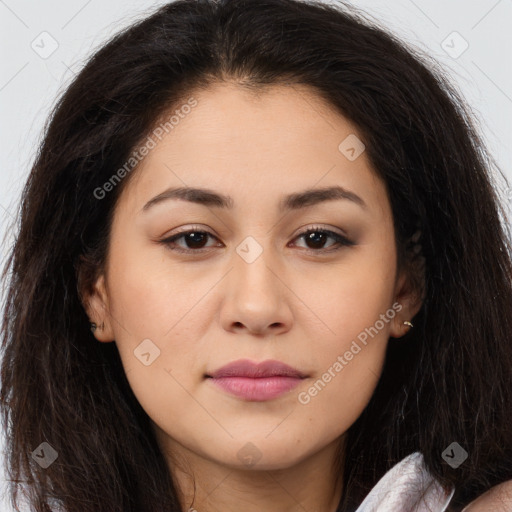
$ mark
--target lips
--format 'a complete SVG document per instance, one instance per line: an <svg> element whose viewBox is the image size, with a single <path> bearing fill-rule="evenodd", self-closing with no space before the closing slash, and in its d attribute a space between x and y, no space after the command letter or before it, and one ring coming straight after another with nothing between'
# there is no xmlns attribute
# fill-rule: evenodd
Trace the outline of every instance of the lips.
<svg viewBox="0 0 512 512"><path fill-rule="evenodd" d="M260 363L255 363L247 359L243 359L229 363L210 374L206 377L218 378L227 377L237 377L258 378L279 376L297 378L301 379L307 376L298 370L279 361L273 360L267 360Z"/></svg>
<svg viewBox="0 0 512 512"><path fill-rule="evenodd" d="M268 360L258 364L248 360L238 360L220 368L210 375L206 375L215 386L225 392L248 401L265 401L270 400L290 391L301 383L307 376L298 370L278 361Z"/></svg>

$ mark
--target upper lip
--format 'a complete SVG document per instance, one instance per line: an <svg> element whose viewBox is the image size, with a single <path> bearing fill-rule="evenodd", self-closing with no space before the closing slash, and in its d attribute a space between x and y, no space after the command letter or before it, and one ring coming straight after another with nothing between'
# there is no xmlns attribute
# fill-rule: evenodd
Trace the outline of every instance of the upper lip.
<svg viewBox="0 0 512 512"><path fill-rule="evenodd" d="M275 360L267 360L260 363L256 363L247 359L241 359L230 363L218 369L212 373L207 375L207 377L219 378L222 377L242 377L257 378L277 376L282 376L300 378L305 378L306 375L294 368L282 362Z"/></svg>

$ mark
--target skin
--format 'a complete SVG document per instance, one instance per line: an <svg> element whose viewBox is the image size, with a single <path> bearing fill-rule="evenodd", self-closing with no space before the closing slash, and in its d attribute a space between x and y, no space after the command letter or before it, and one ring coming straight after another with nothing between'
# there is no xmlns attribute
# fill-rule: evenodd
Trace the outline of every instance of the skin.
<svg viewBox="0 0 512 512"><path fill-rule="evenodd" d="M131 389L151 419L159 442L180 489L183 511L192 506L199 512L242 510L249 512L335 511L342 492L332 468L337 445L343 446L346 432L368 404L381 374L388 338L403 336L421 305L405 274L397 269L392 212L384 184L373 171L364 152L352 162L337 148L349 134L359 135L355 127L304 86L273 86L256 96L228 82L194 94L199 104L147 154L118 201L112 226L107 265L86 305L91 320L105 327L94 332L100 342L116 342ZM298 387L270 401L254 402L235 397L215 387L205 374L241 358L282 361L307 374ZM401 307L351 360L306 404L300 403L297 395L311 388L367 327L373 326L397 302ZM278 204L282 196L307 189L339 185L363 198L364 207L348 199L326 201L290 212L279 212ZM170 187L204 187L233 198L232 210L176 199L163 201L142 212L144 204ZM319 227L346 235L355 245L341 246L330 236L314 244L299 235ZM189 249L190 254L181 254L158 241L186 230L211 232L194 246L189 237L176 240L174 247ZM146 338L159 348L161 354L147 367L133 353ZM262 253L250 264L236 250L247 237L253 237ZM256 463L250 466L238 453L252 455ZM195 500L192 476L197 483Z"/></svg>
<svg viewBox="0 0 512 512"><path fill-rule="evenodd" d="M492 488L465 507L462 512L487 512L491 511L496 512L510 512L512 509L512 481L507 481Z"/></svg>

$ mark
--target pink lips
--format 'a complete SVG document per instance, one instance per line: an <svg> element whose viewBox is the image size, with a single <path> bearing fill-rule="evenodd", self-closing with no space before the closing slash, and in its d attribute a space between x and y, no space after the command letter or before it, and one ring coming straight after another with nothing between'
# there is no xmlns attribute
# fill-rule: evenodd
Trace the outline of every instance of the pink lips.
<svg viewBox="0 0 512 512"><path fill-rule="evenodd" d="M273 360L268 360L258 364L246 359L232 362L208 375L213 383L225 391L241 398L252 401L266 401L281 395L297 386L306 375L295 369L281 362Z"/></svg>

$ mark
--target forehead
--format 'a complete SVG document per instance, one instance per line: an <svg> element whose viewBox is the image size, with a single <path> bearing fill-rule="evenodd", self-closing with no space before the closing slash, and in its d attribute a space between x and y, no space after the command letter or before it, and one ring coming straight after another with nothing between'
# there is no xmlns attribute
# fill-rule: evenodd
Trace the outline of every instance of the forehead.
<svg viewBox="0 0 512 512"><path fill-rule="evenodd" d="M282 193L309 188L339 185L367 198L368 202L381 203L387 199L384 185L373 170L365 154L363 142L355 125L341 115L310 88L298 85L283 85L267 87L254 93L234 84L217 84L208 89L193 92L188 96L196 102L193 107L180 110L179 103L149 135L156 143L144 158L136 172L138 176L128 188L126 196L140 209L147 200L171 186L194 186L212 189L220 189L236 199L241 192L265 199L281 197ZM172 116L174 123L165 129L164 121ZM354 159L354 153L346 152L353 148L357 151Z"/></svg>

